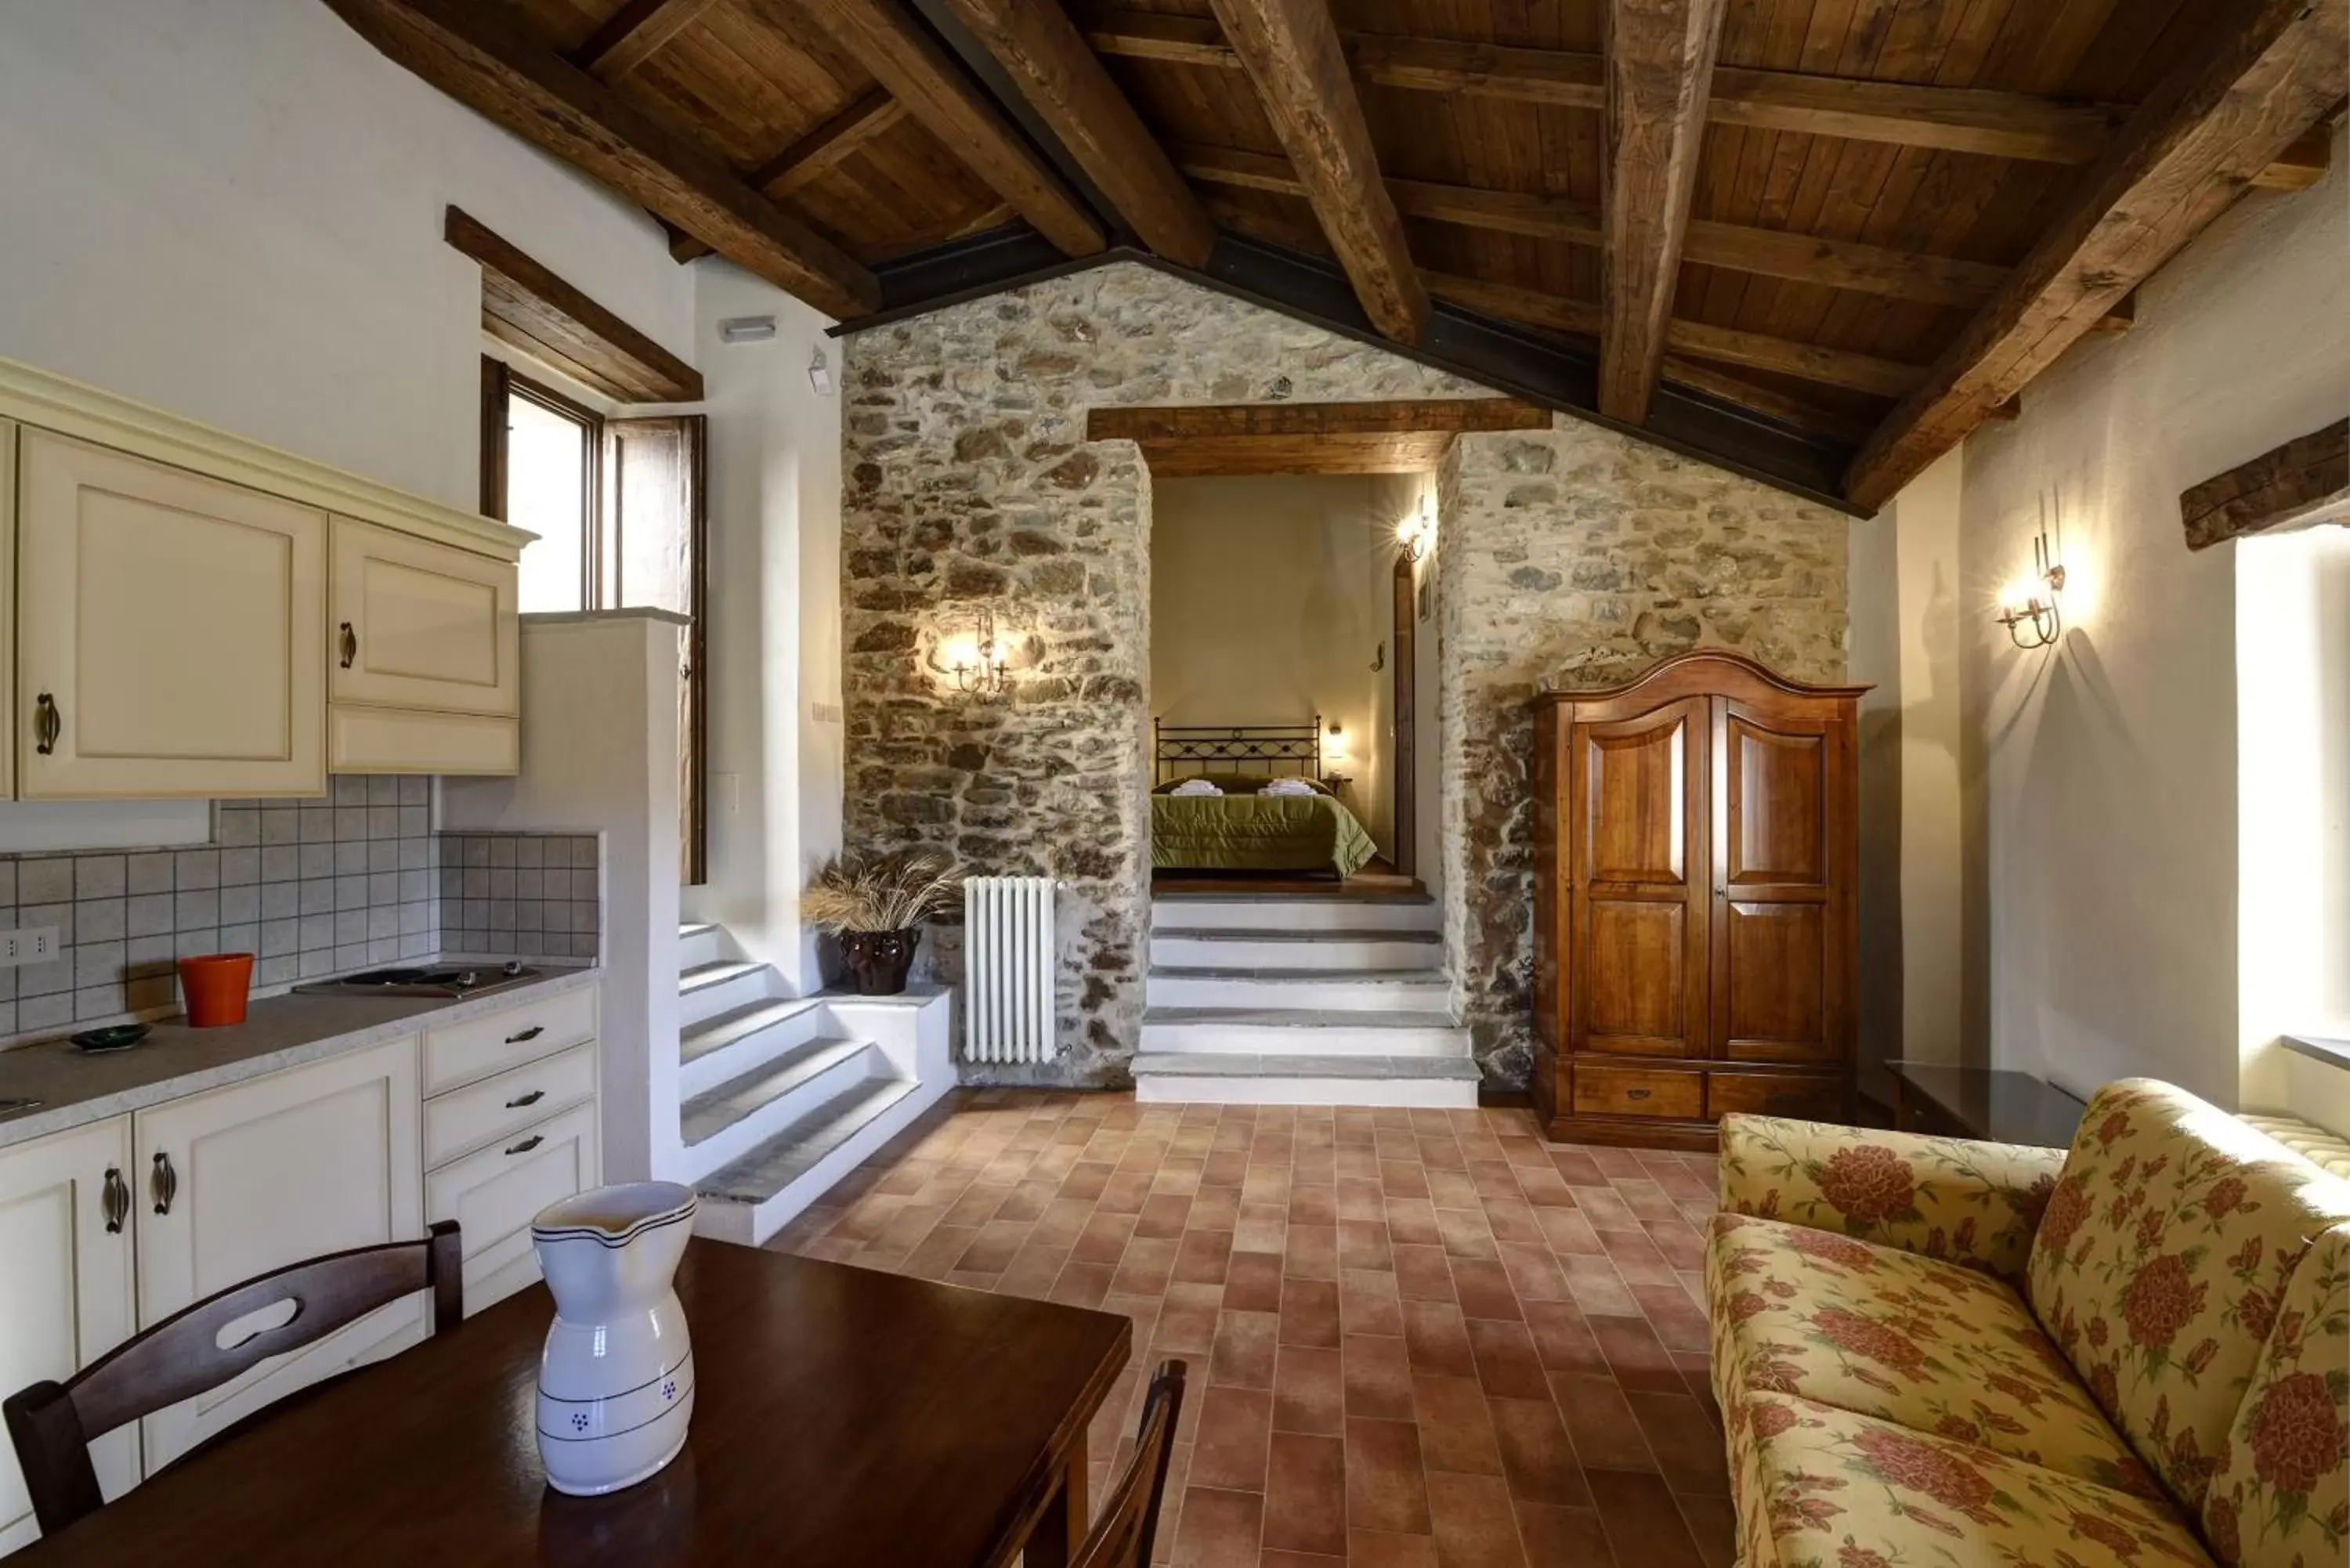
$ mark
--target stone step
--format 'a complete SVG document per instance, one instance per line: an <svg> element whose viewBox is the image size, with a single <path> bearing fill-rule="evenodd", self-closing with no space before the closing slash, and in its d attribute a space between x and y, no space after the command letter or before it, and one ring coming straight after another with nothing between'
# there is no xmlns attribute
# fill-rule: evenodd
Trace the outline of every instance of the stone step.
<svg viewBox="0 0 2350 1568"><path fill-rule="evenodd" d="M928 1101L914 1080L891 1077L864 1079L693 1184L701 1199L695 1221L695 1233L745 1245L760 1245L920 1113Z"/></svg>
<svg viewBox="0 0 2350 1568"><path fill-rule="evenodd" d="M1444 949L1440 934L1433 931L1390 931L1342 929L1300 931L1257 928L1225 929L1154 927L1149 940L1149 958L1153 968L1207 968L1237 971L1437 970L1442 965Z"/></svg>
<svg viewBox="0 0 2350 1568"><path fill-rule="evenodd" d="M1426 893L1382 894L1244 895L1159 891L1151 897L1151 929L1281 929L1298 931L1320 929L1441 930L1443 918L1441 906Z"/></svg>
<svg viewBox="0 0 2350 1568"><path fill-rule="evenodd" d="M1130 1064L1138 1103L1400 1106L1430 1108L1473 1108L1482 1075L1474 1062L1463 1057L1180 1054L1144 1053L1133 1058Z"/></svg>
<svg viewBox="0 0 2350 1568"><path fill-rule="evenodd" d="M700 1176L727 1164L866 1079L890 1075L886 1059L869 1042L818 1035L739 1075L681 1103L679 1126L688 1171Z"/></svg>
<svg viewBox="0 0 2350 1568"><path fill-rule="evenodd" d="M740 1009L758 1001L777 998L781 989L780 978L769 965L753 961L726 960L701 965L685 971L680 979L681 1017L681 1029Z"/></svg>
<svg viewBox="0 0 2350 1568"><path fill-rule="evenodd" d="M1471 1052L1470 1035L1447 1013L1262 1008L1152 1008L1144 1014L1140 1038L1141 1053L1263 1055L1467 1057Z"/></svg>
<svg viewBox="0 0 2350 1568"><path fill-rule="evenodd" d="M702 966L720 961L723 958L723 935L719 927L712 923L681 923L679 933L679 964L681 974Z"/></svg>
<svg viewBox="0 0 2350 1568"><path fill-rule="evenodd" d="M691 1097L770 1060L823 1031L827 1022L821 1002L812 999L758 1000L729 1012L713 1015L684 1029L681 1034L678 1089L681 1097Z"/></svg>
<svg viewBox="0 0 2350 1568"><path fill-rule="evenodd" d="M1299 970L1274 971L1154 966L1146 977L1146 1005L1150 1008L1263 1009L1425 1013L1448 1012L1451 1004L1451 988L1439 972L1428 970Z"/></svg>

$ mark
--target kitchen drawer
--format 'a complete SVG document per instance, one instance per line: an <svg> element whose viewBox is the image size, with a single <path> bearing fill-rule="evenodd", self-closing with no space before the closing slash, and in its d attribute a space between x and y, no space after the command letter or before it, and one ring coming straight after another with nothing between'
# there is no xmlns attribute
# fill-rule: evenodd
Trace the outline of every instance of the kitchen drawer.
<svg viewBox="0 0 2350 1568"><path fill-rule="evenodd" d="M1707 1116L1713 1120L1736 1112L1817 1119L1841 1119L1846 1108L1845 1088L1841 1079L1818 1075L1764 1073L1747 1074L1712 1073L1707 1076Z"/></svg>
<svg viewBox="0 0 2350 1568"><path fill-rule="evenodd" d="M426 1100L423 1109L424 1162L427 1170L491 1141L504 1138L556 1112L592 1097L596 1093L598 1051L593 1041Z"/></svg>
<svg viewBox="0 0 2350 1568"><path fill-rule="evenodd" d="M1576 1064L1572 1070L1575 1113L1697 1119L1701 1114L1703 1103L1703 1075L1694 1072L1669 1072Z"/></svg>
<svg viewBox="0 0 2350 1568"><path fill-rule="evenodd" d="M591 1101L542 1121L427 1174L424 1186L427 1221L455 1220L461 1225L465 1312L469 1316L539 1278L530 1235L531 1221L547 1205L600 1184L598 1106Z"/></svg>
<svg viewBox="0 0 2350 1568"><path fill-rule="evenodd" d="M512 1007L457 1023L430 1028L425 1036L423 1092L428 1097L593 1039L597 1031L597 987L592 984L553 994L523 1000Z"/></svg>

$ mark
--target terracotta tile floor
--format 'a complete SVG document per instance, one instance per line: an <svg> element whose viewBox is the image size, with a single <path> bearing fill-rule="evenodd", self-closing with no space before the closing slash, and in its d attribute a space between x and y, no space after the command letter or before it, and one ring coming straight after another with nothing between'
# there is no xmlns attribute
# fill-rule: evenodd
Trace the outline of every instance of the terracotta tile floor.
<svg viewBox="0 0 2350 1568"><path fill-rule="evenodd" d="M1721 1428L1708 1388L1700 1234L1714 1202L1713 1157L1544 1144L1525 1112L1139 1106L1125 1096L959 1091L777 1236L770 1246L904 1274L1127 1313L1139 1353L1093 1427L1094 1498L1129 1453L1145 1369L1171 1355L1191 1367L1157 1556L1189 1568L1721 1568L1734 1558Z"/></svg>

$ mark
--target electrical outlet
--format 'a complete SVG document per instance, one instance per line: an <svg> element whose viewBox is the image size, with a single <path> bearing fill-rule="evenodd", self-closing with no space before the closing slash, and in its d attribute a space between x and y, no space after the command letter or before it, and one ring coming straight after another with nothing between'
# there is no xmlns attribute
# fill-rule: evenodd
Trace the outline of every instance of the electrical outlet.
<svg viewBox="0 0 2350 1568"><path fill-rule="evenodd" d="M52 961L59 955L58 927L35 927L0 931L0 967L16 967Z"/></svg>

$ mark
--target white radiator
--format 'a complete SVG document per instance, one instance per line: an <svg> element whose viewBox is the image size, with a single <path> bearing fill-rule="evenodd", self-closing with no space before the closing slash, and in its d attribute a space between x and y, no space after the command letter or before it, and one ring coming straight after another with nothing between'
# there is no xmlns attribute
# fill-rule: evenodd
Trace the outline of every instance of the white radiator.
<svg viewBox="0 0 2350 1568"><path fill-rule="evenodd" d="M1038 877L973 877L964 880L966 1016L966 1060L987 1063L1042 1063L1055 1055L1055 984L1058 962L1054 918L1055 879Z"/></svg>

